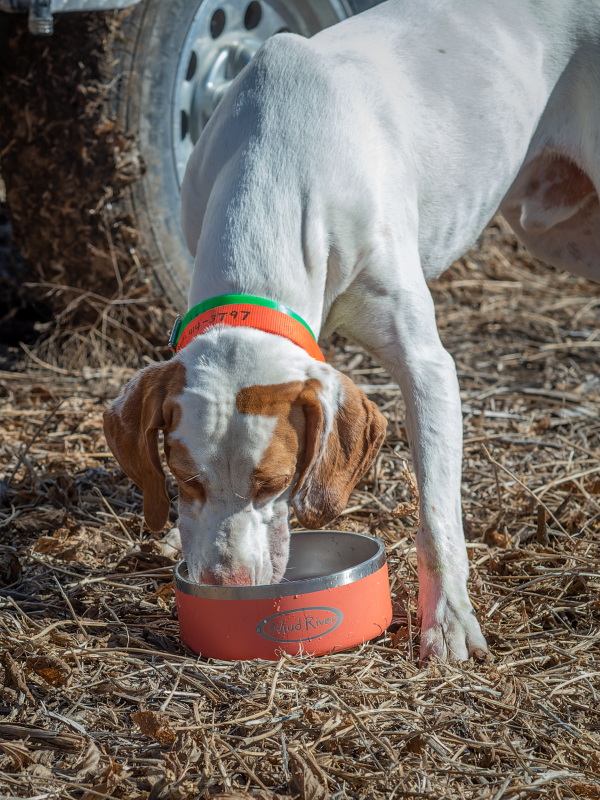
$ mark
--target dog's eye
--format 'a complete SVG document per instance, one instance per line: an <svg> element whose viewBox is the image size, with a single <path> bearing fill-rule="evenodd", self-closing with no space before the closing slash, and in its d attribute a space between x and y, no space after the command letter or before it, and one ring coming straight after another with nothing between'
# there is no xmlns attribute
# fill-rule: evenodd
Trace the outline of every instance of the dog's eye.
<svg viewBox="0 0 600 800"><path fill-rule="evenodd" d="M291 477L286 475L275 478L262 479L257 477L254 481L254 485L252 495L255 501L259 501L280 493L290 484Z"/></svg>
<svg viewBox="0 0 600 800"><path fill-rule="evenodd" d="M200 480L196 478L186 478L176 475L180 490L181 493L192 497L192 499L197 500L204 504L206 501L206 491L204 486Z"/></svg>

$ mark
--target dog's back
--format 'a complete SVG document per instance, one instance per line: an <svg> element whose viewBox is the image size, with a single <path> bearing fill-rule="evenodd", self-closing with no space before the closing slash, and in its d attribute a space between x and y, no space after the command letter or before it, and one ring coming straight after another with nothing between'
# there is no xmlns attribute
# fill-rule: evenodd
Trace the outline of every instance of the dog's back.
<svg viewBox="0 0 600 800"><path fill-rule="evenodd" d="M236 281L273 286L284 262L308 294L318 289L311 277L318 273L330 296L344 291L363 252L378 247L377 230L395 230L401 237L417 230L421 264L428 278L439 274L469 246L506 196L528 154L530 143L539 150L551 141L558 153L582 167L595 187L600 185L589 150L596 145L587 134L587 153L580 147L583 120L588 129L598 131L597 105L582 96L581 111L565 99L560 82L570 81L570 97L586 84L593 95L600 85L590 40L600 28L600 9L596 3L545 2L410 2L392 0L306 40L291 34L277 36L267 42L221 104L192 156L184 184L182 220L190 252L201 252L195 277L215 293L227 287L210 282L234 269ZM210 275L203 273L205 263L211 263ZM531 235L526 242L536 251Z"/></svg>

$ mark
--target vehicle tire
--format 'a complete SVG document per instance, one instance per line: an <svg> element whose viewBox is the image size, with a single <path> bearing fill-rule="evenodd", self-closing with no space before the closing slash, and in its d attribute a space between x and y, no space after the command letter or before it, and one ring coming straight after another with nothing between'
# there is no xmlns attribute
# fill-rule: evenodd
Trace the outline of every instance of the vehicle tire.
<svg viewBox="0 0 600 800"><path fill-rule="evenodd" d="M140 234L147 258L163 291L178 309L185 310L193 263L185 245L180 226L180 188L186 162L206 122L230 83L266 38L283 30L309 36L347 16L342 0L167 0L146 0L142 4L121 16L121 36L115 47L111 69L116 79L112 102L120 129L135 137L145 165L144 176L129 187L129 197L123 200Z"/></svg>
<svg viewBox="0 0 600 800"><path fill-rule="evenodd" d="M166 337L174 316L164 295L156 291L141 254L142 242L131 215L124 211L131 183L140 178L144 167L133 137L128 137L106 113L111 81L105 80L113 64L107 57L120 33L120 16L114 13L56 14L54 35L45 39L29 34L26 14L11 14L5 29L6 49L0 53L0 156L13 244L23 257L24 269L17 259L6 262L6 281L25 290L18 298L21 318L27 317L34 332L19 336L30 346L35 336L35 358L68 371L84 368L103 368L108 362L134 368L167 355ZM16 328L11 317L7 314L3 322Z"/></svg>
<svg viewBox="0 0 600 800"><path fill-rule="evenodd" d="M42 284L66 285L110 298L115 290L117 271L126 276L131 266L127 246L138 242L130 220L111 217L110 202L119 200L129 184L141 175L141 163L133 140L122 134L104 111L107 86L103 76L106 44L111 39L111 30L102 14L58 14L54 35L45 39L29 34L26 14L1 15L0 33L6 39L0 51L0 147L1 169L6 188L6 201L15 244L25 260L27 277ZM67 298L58 287L52 294L51 306L60 312L62 301L71 302L73 293Z"/></svg>

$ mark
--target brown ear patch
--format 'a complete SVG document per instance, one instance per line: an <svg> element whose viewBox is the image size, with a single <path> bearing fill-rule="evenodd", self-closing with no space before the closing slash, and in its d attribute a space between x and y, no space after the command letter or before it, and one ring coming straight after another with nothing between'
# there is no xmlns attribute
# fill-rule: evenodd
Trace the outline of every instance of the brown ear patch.
<svg viewBox="0 0 600 800"><path fill-rule="evenodd" d="M241 389L236 398L236 406L239 413L278 417L272 438L252 476L251 495L255 500L260 500L283 491L291 481L296 471L301 469L305 451L305 416L303 408L308 392L314 396L316 385L321 386L317 380L310 380L305 382L297 381L271 385L255 385Z"/></svg>
<svg viewBox="0 0 600 800"><path fill-rule="evenodd" d="M339 378L343 389L343 400L335 411L331 430L326 440L322 442L323 417L321 407L307 406L307 453L305 469L294 491L293 500L294 510L303 527L317 529L336 518L344 510L351 492L357 482L372 464L384 440L387 421L377 408L347 376L340 374Z"/></svg>
<svg viewBox="0 0 600 800"><path fill-rule="evenodd" d="M314 379L262 386L256 385L242 389L237 395L236 404L239 412L278 417L273 437L253 475L253 494L259 499L263 491L274 493L281 490L275 479L287 476L290 480L296 470L300 474L292 495L293 506L299 521L307 528L319 528L339 515L345 507L352 489L374 460L383 442L387 423L374 404L346 376L339 374L343 400L333 411L332 429L324 440L324 414L321 400L322 384Z"/></svg>
<svg viewBox="0 0 600 800"><path fill-rule="evenodd" d="M109 446L123 470L144 491L144 513L148 526L155 531L161 530L167 520L171 504L166 489L166 481L158 450L158 430L167 432L177 427L182 412L174 398L182 393L185 383L185 366L179 361L171 361L149 366L140 372L125 388L122 394L104 413L103 418L105 435Z"/></svg>

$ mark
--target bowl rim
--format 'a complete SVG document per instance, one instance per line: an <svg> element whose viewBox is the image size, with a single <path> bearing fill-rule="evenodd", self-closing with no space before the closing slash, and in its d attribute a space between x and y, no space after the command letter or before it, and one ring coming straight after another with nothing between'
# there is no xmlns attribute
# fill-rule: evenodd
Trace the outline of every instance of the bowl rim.
<svg viewBox="0 0 600 800"><path fill-rule="evenodd" d="M306 534L335 534L366 539L378 545L373 556L351 568L319 577L278 584L239 587L231 586L218 586L198 584L181 575L181 569L186 563L183 558L174 567L173 577L175 590L184 594L204 599L229 600L257 600L278 598L296 595L301 596L353 583L369 576L381 569L386 563L385 545L381 540L363 533L348 531L328 530L291 531L291 536Z"/></svg>

